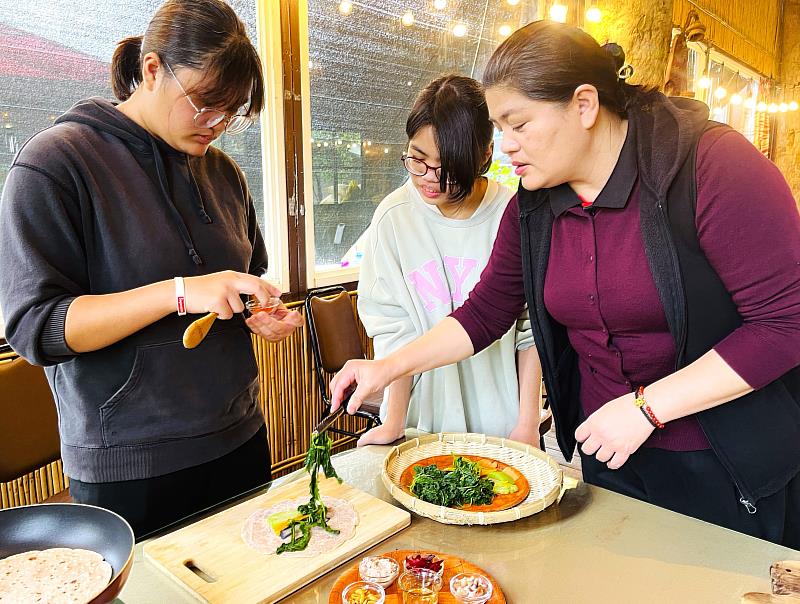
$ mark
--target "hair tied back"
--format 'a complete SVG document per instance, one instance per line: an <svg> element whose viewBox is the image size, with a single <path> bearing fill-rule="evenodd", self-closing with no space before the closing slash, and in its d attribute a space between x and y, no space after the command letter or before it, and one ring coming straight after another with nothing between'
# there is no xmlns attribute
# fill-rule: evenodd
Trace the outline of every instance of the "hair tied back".
<svg viewBox="0 0 800 604"><path fill-rule="evenodd" d="M619 44L613 42L604 44L602 48L611 59L619 81L624 82L634 74L634 69L632 65L625 62L625 52Z"/></svg>
<svg viewBox="0 0 800 604"><path fill-rule="evenodd" d="M634 74L634 67L629 63L622 66L617 72L618 80L622 81L624 82Z"/></svg>

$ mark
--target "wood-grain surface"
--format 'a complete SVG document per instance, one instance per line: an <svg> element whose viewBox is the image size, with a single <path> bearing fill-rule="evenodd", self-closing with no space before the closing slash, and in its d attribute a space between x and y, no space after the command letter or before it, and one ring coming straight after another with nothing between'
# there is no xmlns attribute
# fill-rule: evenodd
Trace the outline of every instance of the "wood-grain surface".
<svg viewBox="0 0 800 604"><path fill-rule="evenodd" d="M288 558L258 553L245 544L241 537L242 526L251 513L288 499L302 498L308 494L309 480L293 482L157 539L144 547L145 558L187 590L199 600L212 603L262 603L275 602L409 525L410 513L333 479L320 481L320 493L325 496L347 499L355 508L359 517L354 535L335 549L313 558ZM198 568L201 573L193 571L190 567Z"/></svg>

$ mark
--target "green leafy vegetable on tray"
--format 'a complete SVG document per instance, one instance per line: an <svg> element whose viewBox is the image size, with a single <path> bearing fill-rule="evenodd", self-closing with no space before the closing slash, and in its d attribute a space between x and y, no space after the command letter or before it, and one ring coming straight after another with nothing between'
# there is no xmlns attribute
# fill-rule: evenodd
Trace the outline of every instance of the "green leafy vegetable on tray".
<svg viewBox="0 0 800 604"><path fill-rule="evenodd" d="M302 551L307 547L311 537L311 530L312 526L318 526L333 534L338 534L339 530L331 528L327 522L327 507L323 504L319 491L317 477L321 469L327 478L336 478L341 484L342 480L337 474L331 463L331 450L332 442L326 431L312 436L310 446L305 459L304 469L311 475L310 488L311 498L307 504L301 505L296 509L304 518L297 520L292 520L287 527L291 535L290 540L279 546L276 552L278 554L294 551Z"/></svg>
<svg viewBox="0 0 800 604"><path fill-rule="evenodd" d="M433 464L426 466L414 466L414 477L410 486L411 492L421 500L437 505L449 507L460 507L466 505L481 505L490 504L493 499L493 481L480 476L479 464L459 456L454 456L452 471L442 470Z"/></svg>

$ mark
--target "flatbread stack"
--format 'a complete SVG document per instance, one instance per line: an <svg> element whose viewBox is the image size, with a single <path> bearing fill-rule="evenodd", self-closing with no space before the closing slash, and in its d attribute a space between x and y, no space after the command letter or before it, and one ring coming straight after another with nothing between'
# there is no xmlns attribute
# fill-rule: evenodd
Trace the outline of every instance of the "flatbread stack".
<svg viewBox="0 0 800 604"><path fill-rule="evenodd" d="M339 534L332 534L317 526L312 527L310 540L307 547L301 551L281 553L280 558L303 558L314 557L334 549L353 535L358 521L358 515L351 503L346 500L323 496L322 501L329 511L328 523L331 528L339 530ZM262 553L275 554L277 549L283 542L270 526L268 519L272 514L293 510L308 502L307 497L281 502L269 508L256 511L247 518L242 530L242 539L252 548Z"/></svg>
<svg viewBox="0 0 800 604"><path fill-rule="evenodd" d="M89 602L105 589L111 579L113 572L112 567L96 552L80 549L53 548L40 551L36 550L14 555L0 560L0 604L85 604Z"/></svg>

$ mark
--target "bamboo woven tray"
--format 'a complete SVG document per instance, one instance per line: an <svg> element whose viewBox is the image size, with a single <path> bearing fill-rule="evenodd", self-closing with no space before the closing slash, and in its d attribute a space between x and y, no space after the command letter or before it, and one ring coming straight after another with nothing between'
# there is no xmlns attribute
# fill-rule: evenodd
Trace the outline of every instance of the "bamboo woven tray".
<svg viewBox="0 0 800 604"><path fill-rule="evenodd" d="M470 433L439 433L411 440L393 448L384 460L381 477L387 489L394 498L408 509L418 514L445 524L486 525L511 521L532 515L546 508L558 498L563 480L563 472L554 460L537 448L508 439ZM525 500L515 507L501 511L471 512L432 504L421 500L405 492L400 485L401 475L408 466L421 460L436 455L447 455L453 453L483 456L507 463L523 474L529 482L530 491Z"/></svg>

